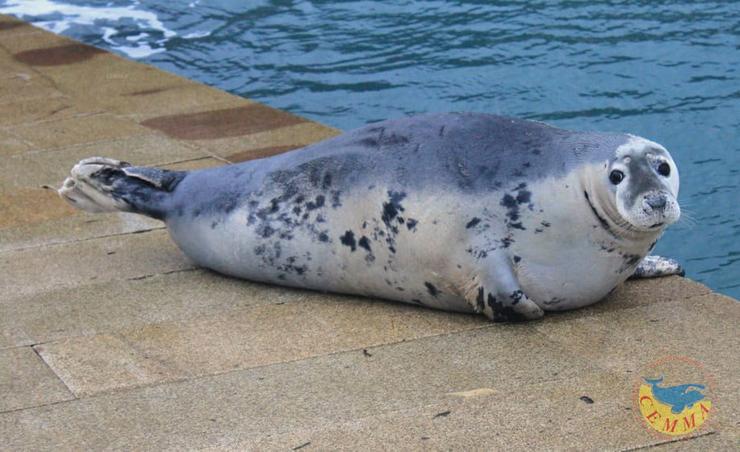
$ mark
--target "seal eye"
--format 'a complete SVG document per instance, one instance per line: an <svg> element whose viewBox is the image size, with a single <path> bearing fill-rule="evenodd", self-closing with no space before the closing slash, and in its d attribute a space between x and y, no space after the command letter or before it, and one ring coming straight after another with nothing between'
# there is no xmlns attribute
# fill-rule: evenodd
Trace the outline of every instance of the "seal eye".
<svg viewBox="0 0 740 452"><path fill-rule="evenodd" d="M622 171L618 170L613 170L609 176L609 180L613 183L611 184L618 185L624 178L624 174Z"/></svg>
<svg viewBox="0 0 740 452"><path fill-rule="evenodd" d="M667 162L662 162L658 167L657 172L661 175L667 177L670 175L670 166Z"/></svg>

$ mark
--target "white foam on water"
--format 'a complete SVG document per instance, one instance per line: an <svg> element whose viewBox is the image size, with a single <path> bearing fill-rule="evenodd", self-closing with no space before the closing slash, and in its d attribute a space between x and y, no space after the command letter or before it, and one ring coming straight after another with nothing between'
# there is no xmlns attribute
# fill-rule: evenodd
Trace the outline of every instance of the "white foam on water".
<svg viewBox="0 0 740 452"><path fill-rule="evenodd" d="M195 31L183 36L183 39L195 39L209 36L212 33L209 31Z"/></svg>
<svg viewBox="0 0 740 452"><path fill-rule="evenodd" d="M35 25L60 35L74 25L93 26L102 31L102 39L114 49L121 52L132 58L143 58L164 51L164 44L173 37L177 36L176 32L167 28L158 18L155 13L136 9L140 4L137 0L127 7L105 6L100 7L73 5L51 0L9 0L0 6L0 13L10 14L18 16L46 16L54 14L60 16L60 19L36 21ZM124 38L132 45L125 45L113 38L118 34L116 23L124 19L133 21L142 33ZM163 39L152 40L152 34L162 33ZM194 32L192 37L201 37L210 33Z"/></svg>

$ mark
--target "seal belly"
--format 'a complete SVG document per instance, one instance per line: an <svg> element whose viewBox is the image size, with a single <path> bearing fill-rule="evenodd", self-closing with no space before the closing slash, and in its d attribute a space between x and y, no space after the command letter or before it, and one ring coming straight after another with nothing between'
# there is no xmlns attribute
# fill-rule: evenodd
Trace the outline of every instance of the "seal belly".
<svg viewBox="0 0 740 452"><path fill-rule="evenodd" d="M624 244L602 226L583 199L583 190L579 174L575 172L563 178L549 178L530 186L532 194L528 208L520 208L522 229L516 229L511 252L515 259L516 274L524 292L544 310L563 310L576 308L592 304L602 299L616 286L628 278L632 270L648 250L633 245L627 250L623 249Z"/></svg>
<svg viewBox="0 0 740 452"><path fill-rule="evenodd" d="M190 258L198 264L225 274L251 280L323 291L346 293L384 298L434 308L466 312L473 312L449 278L451 261L451 254L433 244L460 241L446 219L455 209L454 202L441 202L438 196L421 193L410 195L398 189L368 185L360 187L340 189L338 197L322 190L299 190L287 196L284 190L256 191L242 198L237 207L228 212L213 210L194 219L192 212L168 219L168 226L174 240ZM435 209L428 208L434 202Z"/></svg>

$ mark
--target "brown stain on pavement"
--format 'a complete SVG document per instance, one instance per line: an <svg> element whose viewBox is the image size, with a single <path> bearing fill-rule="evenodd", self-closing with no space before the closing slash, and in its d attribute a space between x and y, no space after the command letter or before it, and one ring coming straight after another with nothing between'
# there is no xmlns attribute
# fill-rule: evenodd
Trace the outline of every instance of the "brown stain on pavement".
<svg viewBox="0 0 740 452"><path fill-rule="evenodd" d="M307 121L291 114L259 104L250 104L245 106L211 111L163 116L142 121L141 125L158 130L174 138L186 140L204 140L247 135L268 130L302 123Z"/></svg>
<svg viewBox="0 0 740 452"><path fill-rule="evenodd" d="M70 64L81 62L89 59L98 54L105 53L105 51L89 45L75 43L62 46L36 49L19 52L13 56L18 61L33 66L54 66Z"/></svg>
<svg viewBox="0 0 740 452"><path fill-rule="evenodd" d="M243 151L232 154L226 157L226 159L233 163L264 158L279 154L302 147L304 145L294 144L296 145L273 146Z"/></svg>
<svg viewBox="0 0 740 452"><path fill-rule="evenodd" d="M0 22L0 31L3 31L17 28L22 27L28 27L29 25L25 23L17 22Z"/></svg>

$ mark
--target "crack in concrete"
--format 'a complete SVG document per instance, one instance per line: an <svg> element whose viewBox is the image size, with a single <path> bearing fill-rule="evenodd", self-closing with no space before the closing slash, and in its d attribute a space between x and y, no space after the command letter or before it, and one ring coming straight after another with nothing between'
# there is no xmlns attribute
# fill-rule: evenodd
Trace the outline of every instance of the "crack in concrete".
<svg viewBox="0 0 740 452"><path fill-rule="evenodd" d="M705 437L716 434L716 431L709 431L706 432L690 436L671 439L650 444L643 445L625 449L621 449L620 452L630 452L639 450L643 450L657 447L668 444L680 442L688 441L699 438Z"/></svg>
<svg viewBox="0 0 740 452"><path fill-rule="evenodd" d="M140 234L158 231L166 229L164 225L161 226L125 232L102 235L73 240L66 240L57 242L26 246L25 247L13 248L0 250L0 255L7 254L11 254L15 252L20 252L48 247L54 247L79 243L102 239L131 235Z"/></svg>

